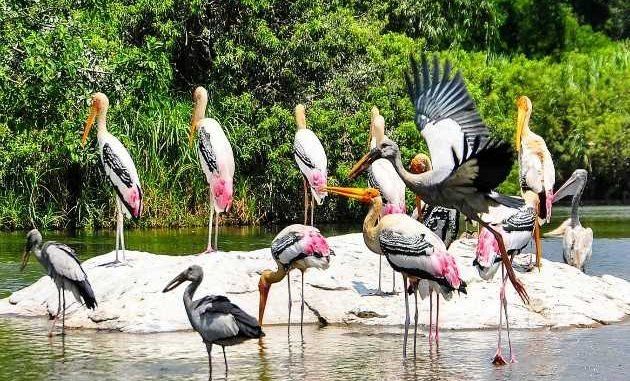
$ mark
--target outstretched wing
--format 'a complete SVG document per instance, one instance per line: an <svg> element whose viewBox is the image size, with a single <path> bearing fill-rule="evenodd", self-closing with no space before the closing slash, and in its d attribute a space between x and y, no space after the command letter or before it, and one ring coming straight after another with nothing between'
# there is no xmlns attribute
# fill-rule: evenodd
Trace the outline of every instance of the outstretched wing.
<svg viewBox="0 0 630 381"><path fill-rule="evenodd" d="M415 123L428 145L435 169L446 168L453 168L456 162L449 156L453 150L460 159L464 157L463 153L464 145L471 149L477 140L483 144L489 135L488 130L483 122L467 89L459 71L451 78L451 66L449 60L445 62L443 70L441 70L437 56L433 59L432 69L423 53L420 64L410 55L411 72L405 75L408 92L415 110Z"/></svg>

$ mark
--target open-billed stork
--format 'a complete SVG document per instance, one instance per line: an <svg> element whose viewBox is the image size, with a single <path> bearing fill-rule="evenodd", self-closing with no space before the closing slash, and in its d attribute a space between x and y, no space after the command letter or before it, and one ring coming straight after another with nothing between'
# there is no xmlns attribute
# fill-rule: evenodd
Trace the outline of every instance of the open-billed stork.
<svg viewBox="0 0 630 381"><path fill-rule="evenodd" d="M48 335L52 337L52 332L61 312L62 315L62 335L65 335L65 313L66 307L65 290L70 291L78 302L85 305L89 309L93 309L98 305L91 285L73 249L64 244L52 241L47 241L42 246L42 238L41 234L36 228L28 232L26 242L24 253L22 259L20 270L23 271L27 264L32 252L54 282L58 290L58 306L57 313L49 329Z"/></svg>
<svg viewBox="0 0 630 381"><path fill-rule="evenodd" d="M455 209L451 209L440 206L430 205L424 203L419 195L416 195L415 206L412 214L412 218L417 219L437 235L444 243L447 249L450 247L451 243L456 240L459 230L459 225L460 213ZM410 169L411 173L419 174L431 170L431 162L429 157L425 154L419 153L411 160Z"/></svg>
<svg viewBox="0 0 630 381"><path fill-rule="evenodd" d="M405 320L405 330L402 356L406 357L406 351L409 325L410 321L408 297L408 280L415 283L425 280L429 282L429 288L438 292L436 326L436 340L439 340L439 294L443 295L446 300L450 299L454 291L466 292L466 283L460 278L459 271L454 258L448 253L444 244L438 237L425 226L416 220L405 214L391 214L380 217L380 213L383 203L379 191L373 188L359 188L327 187L328 192L351 198L371 205L363 223L363 236L365 244L370 250L384 255L393 269L402 274L403 278L406 313ZM414 293L416 305L415 328L417 325L417 292ZM417 327L414 332L414 355L415 351Z"/></svg>
<svg viewBox="0 0 630 381"><path fill-rule="evenodd" d="M590 259L592 254L593 232L591 228L586 228L581 225L579 218L579 205L582 194L587 182L588 174L586 170L582 169L576 169L572 175L553 196L555 201L559 200L567 196L572 195L572 202L571 215L568 221L565 225L563 233L563 256L564 262L585 272L585 265Z"/></svg>
<svg viewBox="0 0 630 381"><path fill-rule="evenodd" d="M306 126L305 108L303 104L298 104L295 108L295 118L297 129L294 140L294 158L299 168L303 175L304 195L304 225L308 224L308 213L309 205L311 210L310 221L310 225L313 227L315 203L321 205L327 194L322 188L326 186L327 180L327 158L323 147L320 141L314 133Z"/></svg>
<svg viewBox="0 0 630 381"><path fill-rule="evenodd" d="M530 243L533 236L537 254L542 248L540 240L540 231L537 219L537 213L539 205L539 196L532 191L525 191L524 196L525 204L519 208L511 208L501 205L490 208L489 213L483 215L482 219L487 222L502 234L506 248L512 258L523 250ZM501 261L499 247L494 235L485 228L481 228L476 249L476 257L472 264L477 267L480 277L485 280L492 279L500 266L502 266L502 283L499 296L499 311L498 340L497 349L493 361L497 366L507 364L501 352L502 314L505 310L505 316L510 354L510 362L516 362L511 345L507 307L507 300L505 294L505 287L507 279L504 270L504 266Z"/></svg>
<svg viewBox="0 0 630 381"><path fill-rule="evenodd" d="M81 143L84 147L95 119L97 123L97 137L102 165L109 180L116 193L116 208L117 218L116 241L116 260L107 265L118 265L125 261L124 226L123 213L128 217L138 219L141 215L143 207L143 195L137 171L132 159L127 150L119 140L107 131L106 122L106 116L109 105L108 98L102 93L94 93L92 97L90 113L85 125ZM119 258L119 247L122 252L122 262Z"/></svg>
<svg viewBox="0 0 630 381"><path fill-rule="evenodd" d="M184 282L189 281L191 282L184 291L183 296L184 306L190 323L193 328L201 337L207 349L210 379L212 379L212 359L211 355L212 345L216 344L222 346L226 373L228 369L225 347L239 344L247 340L263 337L265 335L256 319L231 302L227 297L220 295L208 295L193 301L194 294L203 279L203 269L197 265L192 265L182 272L167 284L163 291L168 292L174 289Z"/></svg>
<svg viewBox="0 0 630 381"><path fill-rule="evenodd" d="M290 271L297 268L302 273L301 312L300 325L303 329L304 307L304 273L309 268L328 269L330 262L330 256L334 254L330 248L326 239L317 228L311 226L295 224L286 227L274 238L271 244L271 253L277 265L277 270L263 270L259 280L259 321L262 326L266 305L271 285L279 282L286 277L288 286L288 324L290 328L292 303L291 294Z"/></svg>
<svg viewBox="0 0 630 381"><path fill-rule="evenodd" d="M530 130L529 123L532 111L532 104L530 99L526 96L522 96L517 99L517 125L515 139L518 152L519 170L519 176L522 192L531 190L538 194L540 201L539 217L544 221L548 223L551 217L551 210L553 202L553 191L555 180L555 170L553 161L550 153L543 138ZM539 266L540 258L537 259Z"/></svg>
<svg viewBox="0 0 630 381"><path fill-rule="evenodd" d="M193 143L195 131L198 131L198 145L197 150L200 163L207 182L210 204L210 209L207 254L218 249L219 214L229 210L233 200L233 182L235 166L232 148L220 124L214 119L205 117L208 98L206 89L198 86L193 93L193 100L194 104L189 137L189 145ZM213 217L214 216L215 241L213 247L212 243Z"/></svg>
<svg viewBox="0 0 630 381"><path fill-rule="evenodd" d="M405 190L405 185L396 172L392 164L388 161L384 159L377 159L372 163L368 169L368 186L378 189L383 200L383 206L381 210L381 216L389 214L402 213L406 213ZM370 148L374 148L380 141L377 142L377 137L381 139L385 137L384 130L384 119L380 114L378 109L374 106L371 111L370 136ZM382 271L382 258L379 258L379 278L377 295L384 295L381 287ZM395 270L392 279L392 294L395 294Z"/></svg>
<svg viewBox="0 0 630 381"><path fill-rule="evenodd" d="M354 178L366 169L375 159L384 158L390 161L407 186L429 204L456 209L489 230L497 239L510 281L524 302L530 302L525 288L514 273L500 233L481 219L479 214L487 212L490 205L503 204L513 207L520 207L522 202L499 194L493 190L507 177L514 160L514 152L506 142L489 139L487 129L478 113L459 72L451 79L450 74L451 67L448 60L441 75L438 60L435 56L431 75L428 62L423 55L421 66L411 57L413 79L406 75L408 90L416 112L415 123L428 145L434 169L420 174L409 173L403 166L400 151L397 144L389 139L384 139L382 143L359 160L351 170L349 177Z"/></svg>

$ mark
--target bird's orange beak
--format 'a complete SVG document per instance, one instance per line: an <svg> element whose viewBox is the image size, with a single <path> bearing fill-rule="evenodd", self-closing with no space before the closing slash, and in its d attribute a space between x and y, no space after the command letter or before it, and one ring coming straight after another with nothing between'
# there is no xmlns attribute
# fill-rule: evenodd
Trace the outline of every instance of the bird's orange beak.
<svg viewBox="0 0 630 381"><path fill-rule="evenodd" d="M262 327L264 314L266 306L267 300L271 285L264 281L262 275L258 285L259 289L259 315L258 322Z"/></svg>
<svg viewBox="0 0 630 381"><path fill-rule="evenodd" d="M520 152L521 146L521 139L522 135L528 110L527 98L523 96L518 98L517 103L518 112L517 113L517 127L516 131L515 140L516 148L517 152Z"/></svg>
<svg viewBox="0 0 630 381"><path fill-rule="evenodd" d="M370 203L373 198L380 196L380 192L374 188L356 188L328 186L324 188L327 192L334 194L343 196L357 200L364 203Z"/></svg>
<svg viewBox="0 0 630 381"><path fill-rule="evenodd" d="M98 108L97 104L93 101L90 109L90 113L87 119L85 124L82 139L82 143L81 141L82 146L85 146L89 133L95 121L96 116L98 112Z"/></svg>
<svg viewBox="0 0 630 381"><path fill-rule="evenodd" d="M368 168L373 162L381 157L381 151L377 148L373 148L356 163L352 168L348 176L350 179L354 179Z"/></svg>

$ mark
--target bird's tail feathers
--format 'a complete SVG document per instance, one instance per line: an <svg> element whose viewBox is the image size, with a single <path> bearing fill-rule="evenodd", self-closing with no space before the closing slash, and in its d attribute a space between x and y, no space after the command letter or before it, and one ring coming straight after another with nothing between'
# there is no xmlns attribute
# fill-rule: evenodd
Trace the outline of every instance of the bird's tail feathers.
<svg viewBox="0 0 630 381"><path fill-rule="evenodd" d="M88 309L93 309L97 306L97 302L94 293L88 280L87 279L77 283L78 289L81 296L85 304Z"/></svg>

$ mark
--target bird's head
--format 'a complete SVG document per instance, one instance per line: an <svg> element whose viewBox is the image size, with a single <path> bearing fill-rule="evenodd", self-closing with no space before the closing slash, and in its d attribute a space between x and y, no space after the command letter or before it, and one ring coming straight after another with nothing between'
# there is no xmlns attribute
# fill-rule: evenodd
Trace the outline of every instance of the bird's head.
<svg viewBox="0 0 630 381"><path fill-rule="evenodd" d="M169 282L163 290L163 292L168 292L174 289L184 282L189 281L197 283L201 282L203 278L203 271L201 267L197 265L192 265L183 271L177 276Z"/></svg>
<svg viewBox="0 0 630 381"><path fill-rule="evenodd" d="M208 95L207 91L204 87L200 86L193 91L193 111L191 119L191 124L189 132L189 146L192 146L194 135L198 126L199 120L204 118L208 99Z"/></svg>
<svg viewBox="0 0 630 381"><path fill-rule="evenodd" d="M109 106L109 102L107 96L104 94L99 92L92 95L91 100L90 113L86 122L84 128L82 139L82 146L85 146L86 141L90 131L94 123L97 116L102 117L105 115Z"/></svg>
<svg viewBox="0 0 630 381"><path fill-rule="evenodd" d="M521 96L517 99L516 103L518 111L517 114L517 126L515 142L517 151L520 151L521 142L521 138L523 130L528 124L532 109L532 104L530 100L527 96Z"/></svg>
<svg viewBox="0 0 630 381"><path fill-rule="evenodd" d="M295 108L294 113L296 124L298 129L305 129L306 127L305 106L302 104L298 104Z"/></svg>
<svg viewBox="0 0 630 381"><path fill-rule="evenodd" d="M411 172L415 174L420 174L431 170L432 168L431 161L428 155L423 153L419 153L411 160L410 167Z"/></svg>
<svg viewBox="0 0 630 381"><path fill-rule="evenodd" d="M37 248L41 244L42 240L42 236L40 232L36 229L32 229L32 230L28 232L26 238L26 242L22 257L21 265L20 267L20 271L23 271L27 264L30 257L31 252Z"/></svg>
<svg viewBox="0 0 630 381"><path fill-rule="evenodd" d="M576 169L571 176L561 187L553 196L553 202L557 201L567 196L572 196L578 193L582 192L587 182L588 172L584 169Z"/></svg>
<svg viewBox="0 0 630 381"><path fill-rule="evenodd" d="M375 199L380 198L380 193L377 189L373 188L359 188L337 187L331 186L329 187L325 187L326 191L330 193L343 196L357 200L363 203L372 203Z"/></svg>

